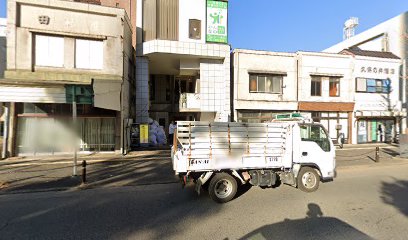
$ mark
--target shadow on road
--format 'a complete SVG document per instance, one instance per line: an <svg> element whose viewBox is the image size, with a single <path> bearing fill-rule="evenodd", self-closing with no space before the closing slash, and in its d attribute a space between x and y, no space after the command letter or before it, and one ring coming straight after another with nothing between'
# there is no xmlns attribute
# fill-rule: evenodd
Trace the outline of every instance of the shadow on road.
<svg viewBox="0 0 408 240"><path fill-rule="evenodd" d="M214 203L209 197L197 196L192 189L181 190L175 183L169 186L157 185L153 188L146 186L135 188L126 187L122 188L107 188L102 191L94 189L78 192L54 192L29 195L29 200L23 195L11 195L6 198L0 196L0 211L3 215L0 219L1 239L167 239L175 235L182 235L184 230L190 227L189 223L197 221L222 213L223 205Z"/></svg>
<svg viewBox="0 0 408 240"><path fill-rule="evenodd" d="M330 217L325 217L322 211L318 205L311 202L308 206L308 210L304 219L285 219L284 221L273 224L267 225L255 230L241 238L243 240L255 240L278 239L342 239L365 240L372 239L372 238L350 225L336 218Z"/></svg>
<svg viewBox="0 0 408 240"><path fill-rule="evenodd" d="M383 182L381 188L382 197L381 197L384 203L394 206L396 208L402 213L406 216L408 216L408 202L407 198L408 194L408 181L394 179L394 182L388 183L390 182Z"/></svg>
<svg viewBox="0 0 408 240"><path fill-rule="evenodd" d="M386 154L386 158L387 157L391 156L394 157L400 156L400 154L399 150L396 150L388 148L383 148L382 147L381 152ZM387 156L388 155L390 156Z"/></svg>

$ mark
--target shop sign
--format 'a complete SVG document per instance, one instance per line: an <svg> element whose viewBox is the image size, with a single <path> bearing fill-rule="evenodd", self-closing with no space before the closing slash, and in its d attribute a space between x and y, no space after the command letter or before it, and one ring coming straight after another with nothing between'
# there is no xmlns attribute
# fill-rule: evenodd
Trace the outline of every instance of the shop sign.
<svg viewBox="0 0 408 240"><path fill-rule="evenodd" d="M147 124L140 124L140 144L148 144L149 142L149 135L148 137L149 129L149 125Z"/></svg>
<svg viewBox="0 0 408 240"><path fill-rule="evenodd" d="M227 28L228 6L228 2L207 0L207 19L206 40L207 42L222 43L228 43Z"/></svg>
<svg viewBox="0 0 408 240"><path fill-rule="evenodd" d="M366 123L365 121L359 121L358 124L359 124L358 131L358 135L365 135L367 134Z"/></svg>
<svg viewBox="0 0 408 240"><path fill-rule="evenodd" d="M395 69L391 68L374 67L368 66L362 66L360 70L361 73L370 73L387 74L391 74L391 75L395 74Z"/></svg>

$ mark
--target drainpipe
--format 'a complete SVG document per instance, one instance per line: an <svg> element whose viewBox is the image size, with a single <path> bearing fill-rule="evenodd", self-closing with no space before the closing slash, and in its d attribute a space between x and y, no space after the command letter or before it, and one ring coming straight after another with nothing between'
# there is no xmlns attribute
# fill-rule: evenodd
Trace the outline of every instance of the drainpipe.
<svg viewBox="0 0 408 240"><path fill-rule="evenodd" d="M1 159L5 159L7 156L7 147L8 137L9 113L9 107L5 105L4 108L5 111L4 112L5 119L4 120L3 139L3 143L2 154Z"/></svg>
<svg viewBox="0 0 408 240"><path fill-rule="evenodd" d="M401 102L405 103L407 111L408 113L408 109L407 92L407 85L406 81L408 80L407 71L407 58L403 59L403 67L402 71L403 81L402 81L404 86L403 91L402 97L403 96L402 100L404 100ZM405 122L405 128L403 134L407 134L408 124L408 117L406 117ZM401 134L401 128L399 134Z"/></svg>
<svg viewBox="0 0 408 240"><path fill-rule="evenodd" d="M296 97L297 107L297 111L300 112L299 107L299 89L300 91L299 82L299 73L300 75L299 66L299 54L297 54L296 57Z"/></svg>

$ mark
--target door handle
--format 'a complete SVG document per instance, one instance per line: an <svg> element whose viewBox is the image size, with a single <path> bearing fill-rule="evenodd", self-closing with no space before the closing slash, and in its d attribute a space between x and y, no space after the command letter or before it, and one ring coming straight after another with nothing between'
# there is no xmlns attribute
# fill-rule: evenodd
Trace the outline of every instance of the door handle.
<svg viewBox="0 0 408 240"><path fill-rule="evenodd" d="M302 152L302 156L307 156L309 154L306 152Z"/></svg>

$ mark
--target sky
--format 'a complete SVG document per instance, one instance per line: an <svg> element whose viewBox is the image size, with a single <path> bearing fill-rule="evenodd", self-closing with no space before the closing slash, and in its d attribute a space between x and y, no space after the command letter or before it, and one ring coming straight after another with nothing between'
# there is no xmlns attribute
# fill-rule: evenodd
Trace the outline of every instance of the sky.
<svg viewBox="0 0 408 240"><path fill-rule="evenodd" d="M229 17L228 21L229 33L229 41L233 48L243 48L259 50L279 51L286 52L295 52L299 50L308 51L321 51L343 40L343 26L345 21L351 17L359 17L359 24L356 29L357 34L408 10L408 0L229 0Z"/></svg>
<svg viewBox="0 0 408 240"><path fill-rule="evenodd" d="M228 22L229 32L229 42L233 48L241 48L276 51L291 52L295 52L299 50L308 51L321 51L337 43L342 41L343 31L343 24L350 17L358 17L360 23L355 32L359 33L408 10L408 0L229 0L229 18ZM6 0L0 0L0 17L6 17Z"/></svg>

